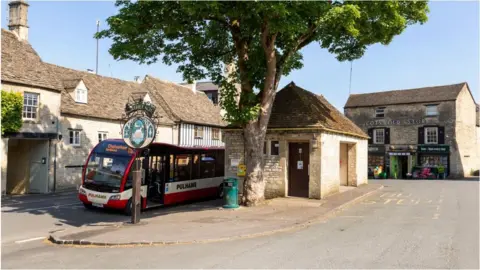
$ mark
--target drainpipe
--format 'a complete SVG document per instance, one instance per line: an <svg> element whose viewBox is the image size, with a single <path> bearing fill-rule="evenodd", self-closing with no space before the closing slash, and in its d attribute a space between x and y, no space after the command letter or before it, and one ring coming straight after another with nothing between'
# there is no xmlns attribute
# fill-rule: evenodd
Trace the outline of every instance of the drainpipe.
<svg viewBox="0 0 480 270"><path fill-rule="evenodd" d="M54 160L54 168L53 185L53 193L57 192L56 191L56 182L57 164L57 149L59 141L59 119L57 115L56 122L56 126L57 142L55 143Z"/></svg>

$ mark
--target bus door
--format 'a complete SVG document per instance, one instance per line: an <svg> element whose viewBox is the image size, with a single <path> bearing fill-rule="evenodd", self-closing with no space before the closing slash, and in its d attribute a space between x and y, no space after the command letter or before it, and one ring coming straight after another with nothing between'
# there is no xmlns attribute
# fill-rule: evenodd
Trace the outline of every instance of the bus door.
<svg viewBox="0 0 480 270"><path fill-rule="evenodd" d="M150 157L150 162L148 171L150 175L148 183L148 192L147 197L148 201L152 202L156 204L163 204L163 200L165 187L165 181L168 175L168 168L167 164L168 160L168 155L155 155Z"/></svg>

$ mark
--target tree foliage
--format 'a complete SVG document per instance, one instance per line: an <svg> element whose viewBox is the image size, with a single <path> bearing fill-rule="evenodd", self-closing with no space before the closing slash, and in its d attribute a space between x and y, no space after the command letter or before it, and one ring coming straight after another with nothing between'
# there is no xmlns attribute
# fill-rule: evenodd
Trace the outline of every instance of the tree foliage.
<svg viewBox="0 0 480 270"><path fill-rule="evenodd" d="M227 120L234 123L244 124L257 118L260 109L267 68L267 57L264 49L265 41L273 43L276 56L277 84L280 77L302 67L302 55L300 50L314 41L333 54L341 61L358 59L365 53L367 46L375 43L388 44L410 24L426 22L428 9L427 2L421 1L345 1L265 2L249 1L243 2L165 1L117 1L115 5L120 8L118 14L107 19L109 29L100 32L97 37L110 37L114 42L109 52L117 59L128 59L148 64L154 63L161 59L166 64L179 63L178 71L189 81L209 78L225 87L222 103L227 112ZM238 68L233 80L226 80L223 76L224 66L234 62ZM240 93L231 87L231 83L240 83L243 89ZM240 95L239 105L234 97Z"/></svg>
<svg viewBox="0 0 480 270"><path fill-rule="evenodd" d="M1 94L1 128L2 136L6 132L17 132L21 129L22 125L22 119L23 99L22 94L18 92L8 92L2 89Z"/></svg>
<svg viewBox="0 0 480 270"><path fill-rule="evenodd" d="M226 110L225 120L243 128L247 170L244 185L242 203L253 206L264 198L263 164L262 160L263 144L276 92L281 76L289 74L293 70L301 68L303 57L301 49L314 42L336 56L339 61L354 60L363 56L368 46L374 44L388 44L409 25L427 22L428 5L425 1L403 1L238 1L221 1L217 2L195 1L116 1L119 13L106 19L110 28L98 33L97 38L111 38L113 42L109 52L118 60L127 59L149 64L162 60L166 64L179 63L178 70L188 82L210 78L221 87L221 105ZM223 70L232 64L236 67L226 77Z"/></svg>

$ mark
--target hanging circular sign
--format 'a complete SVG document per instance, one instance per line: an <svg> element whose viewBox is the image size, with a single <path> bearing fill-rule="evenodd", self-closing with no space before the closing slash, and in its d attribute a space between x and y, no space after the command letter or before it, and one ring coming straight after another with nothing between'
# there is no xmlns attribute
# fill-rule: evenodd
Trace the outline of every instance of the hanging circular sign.
<svg viewBox="0 0 480 270"><path fill-rule="evenodd" d="M123 127L122 133L122 137L125 143L130 147L136 149L141 149L146 147L154 141L155 137L156 130L155 126L153 122L150 118L143 116L136 116L131 118L127 121Z"/></svg>

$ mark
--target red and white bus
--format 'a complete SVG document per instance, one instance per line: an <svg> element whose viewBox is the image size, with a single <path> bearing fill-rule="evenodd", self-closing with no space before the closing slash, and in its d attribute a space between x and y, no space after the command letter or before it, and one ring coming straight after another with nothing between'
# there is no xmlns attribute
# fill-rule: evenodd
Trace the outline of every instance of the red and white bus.
<svg viewBox="0 0 480 270"><path fill-rule="evenodd" d="M222 185L224 177L224 148L198 148L182 147L161 143L152 143L146 150L136 151L128 147L122 140L110 139L102 141L95 146L89 155L83 169L82 178L82 183L79 189L79 198L87 209L96 207L122 209L127 215L131 215L133 173L132 175L135 158L141 159L142 180L141 191L142 209L211 197L222 197Z"/></svg>

